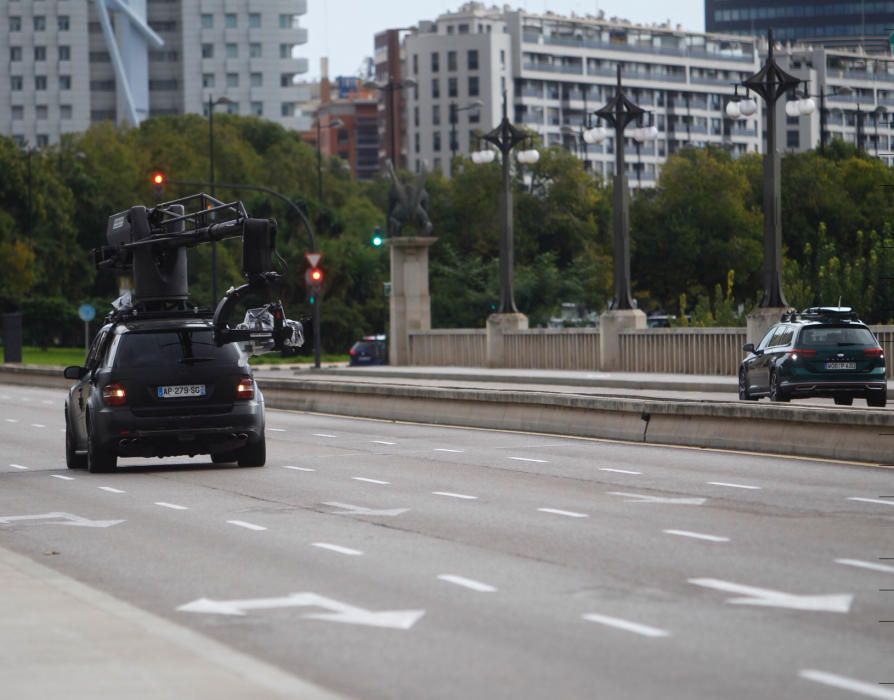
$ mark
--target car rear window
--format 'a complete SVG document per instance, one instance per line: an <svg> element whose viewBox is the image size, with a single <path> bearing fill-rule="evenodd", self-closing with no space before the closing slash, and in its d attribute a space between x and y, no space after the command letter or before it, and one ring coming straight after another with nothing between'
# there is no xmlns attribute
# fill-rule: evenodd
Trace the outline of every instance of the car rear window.
<svg viewBox="0 0 894 700"><path fill-rule="evenodd" d="M858 345L867 346L876 346L876 340L869 329L858 327L816 327L803 329L798 343L810 347Z"/></svg>
<svg viewBox="0 0 894 700"><path fill-rule="evenodd" d="M145 332L131 332L120 336L115 356L115 367L153 367L177 365L216 364L237 364L241 358L241 352L232 342L219 347L214 344L211 330L199 329L173 329L172 330Z"/></svg>

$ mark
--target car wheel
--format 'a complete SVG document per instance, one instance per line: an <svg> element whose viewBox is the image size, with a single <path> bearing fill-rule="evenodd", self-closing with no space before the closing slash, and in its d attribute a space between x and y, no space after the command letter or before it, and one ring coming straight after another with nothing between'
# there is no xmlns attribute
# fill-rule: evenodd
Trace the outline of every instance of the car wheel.
<svg viewBox="0 0 894 700"><path fill-rule="evenodd" d="M882 408L886 406L887 399L886 392L879 392L879 395L871 395L866 398L868 407L873 407Z"/></svg>
<svg viewBox="0 0 894 700"><path fill-rule="evenodd" d="M237 451L237 460L240 467L261 467L265 465L266 459L266 440L264 435L255 443L249 443L244 447Z"/></svg>
<svg viewBox="0 0 894 700"><path fill-rule="evenodd" d="M740 400L752 401L756 401L758 397L751 396L748 389L747 377L745 369L741 367L739 374L738 394Z"/></svg>
<svg viewBox="0 0 894 700"><path fill-rule="evenodd" d="M853 403L853 396L834 396L833 399L835 404L838 405L851 406Z"/></svg>
<svg viewBox="0 0 894 700"><path fill-rule="evenodd" d="M98 444L93 426L88 423L88 435L87 468L90 473L108 473L114 471L117 465L117 455L113 449L104 448Z"/></svg>
<svg viewBox="0 0 894 700"><path fill-rule="evenodd" d="M234 451L229 451L227 452L223 452L211 454L211 459L214 464L220 464L233 463L237 462L237 453Z"/></svg>
<svg viewBox="0 0 894 700"><path fill-rule="evenodd" d="M77 454L74 442L74 437L70 427L68 417L66 413L65 444L65 450L66 464L69 469L84 469L87 465L87 456Z"/></svg>
<svg viewBox="0 0 894 700"><path fill-rule="evenodd" d="M770 377L770 392L769 397L772 402L790 402L790 396L779 388L779 382L777 372L771 372Z"/></svg>

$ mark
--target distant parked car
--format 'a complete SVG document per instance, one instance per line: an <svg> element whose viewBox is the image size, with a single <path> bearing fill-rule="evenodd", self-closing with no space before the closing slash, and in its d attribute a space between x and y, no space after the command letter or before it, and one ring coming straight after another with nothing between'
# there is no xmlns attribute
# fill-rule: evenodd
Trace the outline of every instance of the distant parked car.
<svg viewBox="0 0 894 700"><path fill-rule="evenodd" d="M383 335L369 335L354 343L349 352L350 359L349 366L356 366L383 365L387 364L388 359L386 343L386 337Z"/></svg>
<svg viewBox="0 0 894 700"><path fill-rule="evenodd" d="M739 399L754 400L766 395L771 401L786 402L793 398L832 397L837 405L851 405L854 398L865 398L870 407L882 407L886 405L887 387L884 351L870 329L848 307L812 307L803 311L783 314L781 321L771 328L757 346L747 342L742 348L748 355L741 363L739 373Z"/></svg>

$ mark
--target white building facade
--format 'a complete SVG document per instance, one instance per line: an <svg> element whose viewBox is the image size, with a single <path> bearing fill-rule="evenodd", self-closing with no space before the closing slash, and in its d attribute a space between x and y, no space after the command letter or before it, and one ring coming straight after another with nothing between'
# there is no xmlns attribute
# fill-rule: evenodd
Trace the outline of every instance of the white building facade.
<svg viewBox="0 0 894 700"><path fill-rule="evenodd" d="M296 77L307 71L307 60L296 55L308 36L299 19L307 11L305 0L0 0L0 134L37 147L57 142L62 133L83 131L93 122L137 123L148 116L206 112L208 99L228 98L227 112L262 116L294 129L299 123L302 89L295 84ZM123 4L139 19L145 18L148 34L162 40L146 42L143 61L131 44L140 24L120 9ZM111 26L112 47L103 28L102 8L96 3L105 4Z"/></svg>

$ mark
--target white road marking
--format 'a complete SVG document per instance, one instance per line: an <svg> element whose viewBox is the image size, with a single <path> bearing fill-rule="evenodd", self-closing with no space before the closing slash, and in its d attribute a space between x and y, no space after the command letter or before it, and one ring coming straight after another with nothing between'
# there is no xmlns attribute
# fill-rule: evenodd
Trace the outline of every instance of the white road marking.
<svg viewBox="0 0 894 700"><path fill-rule="evenodd" d="M689 531L668 529L662 531L667 534L675 535L708 541L715 542L730 542L729 538L698 533Z"/></svg>
<svg viewBox="0 0 894 700"><path fill-rule="evenodd" d="M46 405L52 405L53 402L51 400L45 399L41 401L43 402L42 403Z"/></svg>
<svg viewBox="0 0 894 700"><path fill-rule="evenodd" d="M808 611L845 613L849 612L854 596L850 594L806 595L793 594L745 585L709 578L688 579L692 584L742 596L737 598L730 598L725 601L731 604L783 608Z"/></svg>
<svg viewBox="0 0 894 700"><path fill-rule="evenodd" d="M175 504L164 502L155 502L155 505L171 509L178 510L188 510L188 507L183 506Z"/></svg>
<svg viewBox="0 0 894 700"><path fill-rule="evenodd" d="M332 438L336 438L337 436L333 434L319 433L315 433L312 435L319 437Z"/></svg>
<svg viewBox="0 0 894 700"><path fill-rule="evenodd" d="M444 448L435 448L432 450L437 452L454 453L462 453L465 451L464 450Z"/></svg>
<svg viewBox="0 0 894 700"><path fill-rule="evenodd" d="M272 432L287 432L287 430L278 428L267 428L267 431Z"/></svg>
<svg viewBox="0 0 894 700"><path fill-rule="evenodd" d="M19 421L16 419L7 418L6 421L6 422L11 423L16 423Z"/></svg>
<svg viewBox="0 0 894 700"><path fill-rule="evenodd" d="M5 524L14 522L47 520L52 521L44 524L53 525L100 528L107 528L127 521L124 520L115 520L95 521L73 514L62 512L52 512L43 514L15 516L6 516L0 517L0 523Z"/></svg>
<svg viewBox="0 0 894 700"><path fill-rule="evenodd" d="M807 669L799 672L801 678L862 695L883 700L894 700L894 691L883 688L874 683L867 683L850 678L818 670Z"/></svg>
<svg viewBox="0 0 894 700"><path fill-rule="evenodd" d="M607 492L611 495L621 496L626 498L628 502L650 503L657 504L694 505L703 505L707 499L703 498L687 498L665 497L660 497L642 494L637 494L621 492Z"/></svg>
<svg viewBox="0 0 894 700"><path fill-rule="evenodd" d="M75 478L73 477L61 475L49 475L53 478L56 478L62 480L75 480Z"/></svg>
<svg viewBox="0 0 894 700"><path fill-rule="evenodd" d="M576 518L587 518L590 517L586 514L562 510L549 508L538 508L538 511L542 512Z"/></svg>
<svg viewBox="0 0 894 700"><path fill-rule="evenodd" d="M443 574L438 576L438 579L480 592L496 592L498 589L490 585L460 576L448 574Z"/></svg>
<svg viewBox="0 0 894 700"><path fill-rule="evenodd" d="M537 459L533 458L515 457L510 457L509 459L517 461L529 462L538 463L549 463L548 460Z"/></svg>
<svg viewBox="0 0 894 700"><path fill-rule="evenodd" d="M409 511L407 508L381 509L376 509L339 502L326 502L322 505L330 506L339 509L333 513L336 514L361 515L370 516L397 516Z"/></svg>
<svg viewBox="0 0 894 700"><path fill-rule="evenodd" d="M617 473L633 475L641 475L643 472L620 469L612 468L600 468L600 471L610 472Z"/></svg>
<svg viewBox="0 0 894 700"><path fill-rule="evenodd" d="M670 636L670 633L661 629L636 623L621 619L597 614L590 613L582 615L582 618L588 621L620 629L644 636L654 638Z"/></svg>
<svg viewBox="0 0 894 700"><path fill-rule="evenodd" d="M102 486L104 487L98 487L99 490L102 490L110 493L121 494L127 493L126 492L126 491L110 487Z"/></svg>
<svg viewBox="0 0 894 700"><path fill-rule="evenodd" d="M284 465L283 468L286 469L299 471L306 472L315 472L316 470L312 468L308 468L290 465Z"/></svg>
<svg viewBox="0 0 894 700"><path fill-rule="evenodd" d="M47 426L43 424L31 424L31 427L40 428L44 428Z"/></svg>
<svg viewBox="0 0 894 700"><path fill-rule="evenodd" d="M12 468L20 470L29 470L29 467L17 464L12 464L12 463L8 465Z"/></svg>
<svg viewBox="0 0 894 700"><path fill-rule="evenodd" d="M460 499L471 500L476 500L479 498L476 496L448 492L436 491L431 494L436 495Z"/></svg>
<svg viewBox="0 0 894 700"><path fill-rule="evenodd" d="M391 442L382 440L373 440L372 443L386 445L391 446L396 444L395 442Z"/></svg>
<svg viewBox="0 0 894 700"><path fill-rule="evenodd" d="M757 486L740 484L724 482L719 482L709 481L708 484L713 485L726 487L743 489L752 490L761 490L761 487Z"/></svg>
<svg viewBox="0 0 894 700"><path fill-rule="evenodd" d="M312 546L351 556L358 556L364 554L361 551L337 545L319 542L314 542Z"/></svg>
<svg viewBox="0 0 894 700"><path fill-rule="evenodd" d="M885 565L871 562L851 559L836 559L835 562L844 565L887 573L894 573L894 566Z"/></svg>
<svg viewBox="0 0 894 700"><path fill-rule="evenodd" d="M389 485L390 482L369 478L355 476L351 478L358 481L376 484L383 485Z"/></svg>
<svg viewBox="0 0 894 700"><path fill-rule="evenodd" d="M871 498L859 497L849 497L848 500L860 502L864 502L877 504L881 504L885 505L894 506L894 499L890 500L875 499Z"/></svg>
<svg viewBox="0 0 894 700"><path fill-rule="evenodd" d="M268 529L262 526L247 522L238 520L228 520L227 523L244 528L255 531L265 531Z"/></svg>

